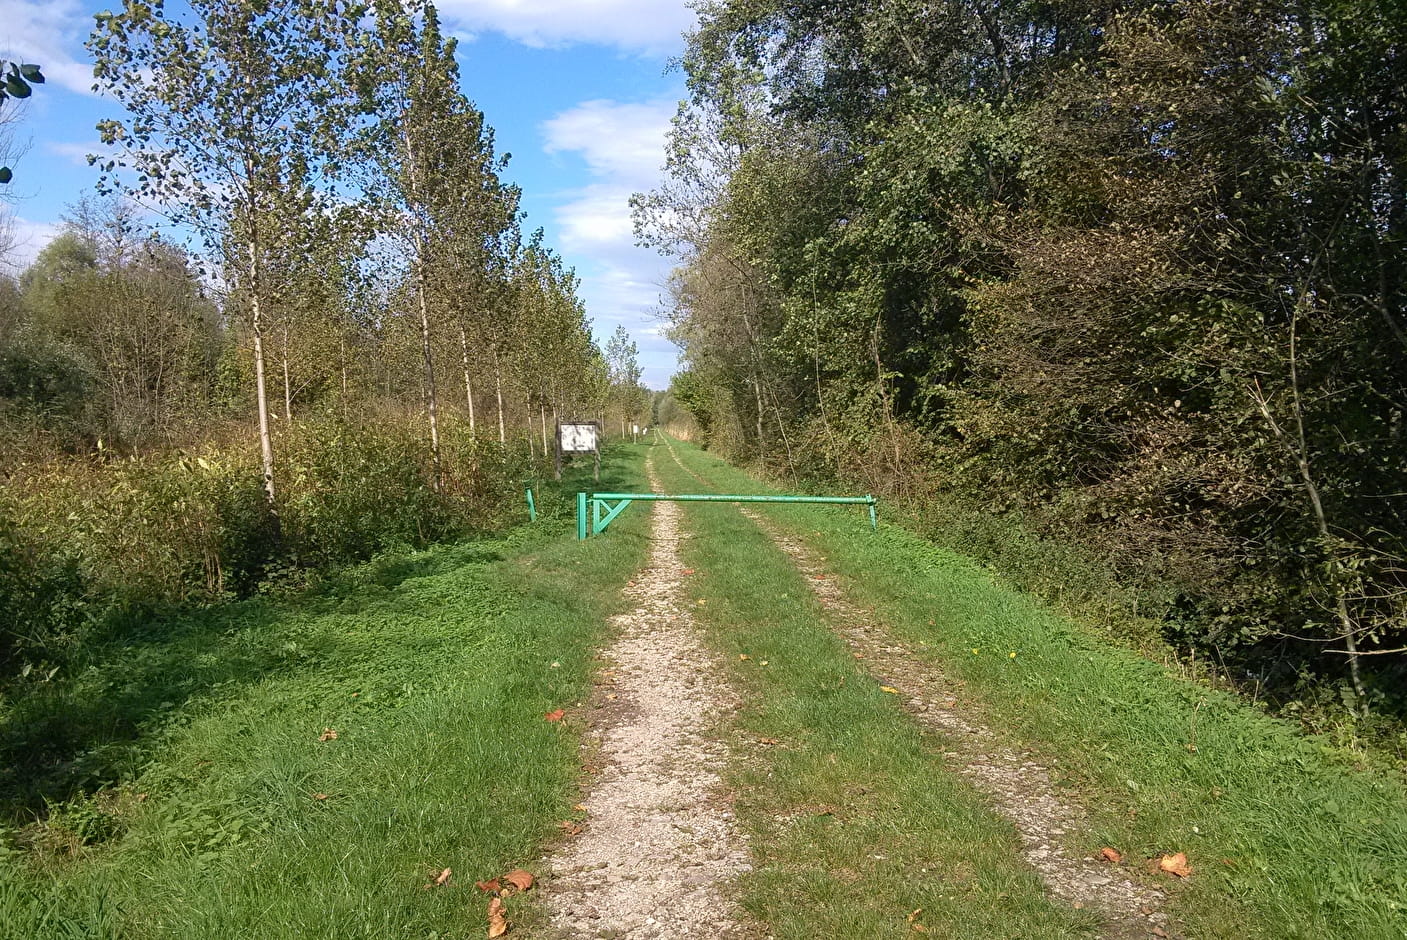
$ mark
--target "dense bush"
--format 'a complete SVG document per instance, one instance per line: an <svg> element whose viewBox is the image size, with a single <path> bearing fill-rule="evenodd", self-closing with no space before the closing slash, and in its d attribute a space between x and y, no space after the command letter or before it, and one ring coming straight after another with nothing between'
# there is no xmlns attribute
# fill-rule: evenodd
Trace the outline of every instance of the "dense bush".
<svg viewBox="0 0 1407 940"><path fill-rule="evenodd" d="M120 457L104 453L22 466L13 472L0 498L0 671L48 669L69 660L90 629L110 629L162 607L203 603L250 593L274 580L363 559L392 548L422 546L437 540L500 527L517 513L520 482L534 470L510 449L476 440L467 428L447 427L440 491L436 491L426 448L416 428L391 419L360 427L331 419L294 426L280 434L277 518L265 503L256 454L246 445L210 445L193 452Z"/></svg>

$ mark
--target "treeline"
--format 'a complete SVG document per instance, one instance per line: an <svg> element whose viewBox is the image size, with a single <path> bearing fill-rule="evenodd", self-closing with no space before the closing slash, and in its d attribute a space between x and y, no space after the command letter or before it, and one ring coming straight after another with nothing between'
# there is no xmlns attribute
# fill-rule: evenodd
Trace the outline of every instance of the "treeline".
<svg viewBox="0 0 1407 940"><path fill-rule="evenodd" d="M495 151L492 129L460 88L455 41L442 35L433 4L328 0L273 5L230 0L197 0L177 10L146 0L127 0L119 12L98 14L90 45L98 87L125 110L98 126L106 151L93 157L101 196L75 202L60 234L17 279L0 276L0 669L42 675L75 659L88 636L165 606L243 595L279 579L299 582L313 569L497 526L519 513L523 482L545 471L557 419L636 422L647 405L634 345L621 330L604 352L593 339L574 274L537 234L523 233L518 189L502 178L508 157ZM151 232L152 216L165 217L164 236Z"/></svg>
<svg viewBox="0 0 1407 940"><path fill-rule="evenodd" d="M1393 701L1407 621L1407 177L1407 6L1382 0L1191 0L1121 3L1088 2L733 0L705 3L683 61L690 93L674 124L668 183L636 201L640 234L674 255L674 336L687 355L672 392L697 418L711 446L800 477L851 480L925 507L965 506L1006 517L1113 569L1176 640L1238 659L1265 681L1330 680L1354 707Z"/></svg>

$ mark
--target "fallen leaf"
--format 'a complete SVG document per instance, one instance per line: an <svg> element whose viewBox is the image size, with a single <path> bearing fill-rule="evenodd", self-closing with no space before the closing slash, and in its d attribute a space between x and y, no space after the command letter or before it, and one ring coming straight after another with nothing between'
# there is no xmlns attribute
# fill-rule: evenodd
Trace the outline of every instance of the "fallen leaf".
<svg viewBox="0 0 1407 940"><path fill-rule="evenodd" d="M338 733L334 730L326 727L317 740L324 742L331 740L336 740L338 737Z"/></svg>
<svg viewBox="0 0 1407 940"><path fill-rule="evenodd" d="M758 665L765 667L769 665L769 661L767 660L760 660Z"/></svg>
<svg viewBox="0 0 1407 940"><path fill-rule="evenodd" d="M1186 878L1191 874L1192 870L1184 853L1178 853L1170 855L1163 855L1159 861L1158 867L1162 871L1180 878Z"/></svg>
<svg viewBox="0 0 1407 940"><path fill-rule="evenodd" d="M511 884L520 891L527 891L531 889L535 882L535 876L529 872L521 869L515 869L504 876L504 880Z"/></svg>
<svg viewBox="0 0 1407 940"><path fill-rule="evenodd" d="M779 739L767 737L758 738L758 743L766 745L777 745L781 743Z"/></svg>
<svg viewBox="0 0 1407 940"><path fill-rule="evenodd" d="M1110 847L1105 847L1100 850L1100 856L1105 860L1112 863L1117 864L1122 861L1122 854L1115 849Z"/></svg>
<svg viewBox="0 0 1407 940"><path fill-rule="evenodd" d="M881 686L880 690L885 693L898 695L900 693L898 689L890 686Z"/></svg>
<svg viewBox="0 0 1407 940"><path fill-rule="evenodd" d="M315 793L312 797L313 800L318 801L324 801L329 798L327 794L319 792L320 793Z"/></svg>
<svg viewBox="0 0 1407 940"><path fill-rule="evenodd" d="M496 938L503 936L508 930L509 925L504 914L504 904L499 898L495 897L490 900L488 910L488 924L487 937Z"/></svg>
<svg viewBox="0 0 1407 940"><path fill-rule="evenodd" d="M544 719L549 722L560 722L564 717L565 713L563 709L558 709L544 714Z"/></svg>
<svg viewBox="0 0 1407 940"><path fill-rule="evenodd" d="M911 912L906 918L907 922L911 924L915 922L919 916L923 913L923 909L919 908Z"/></svg>
<svg viewBox="0 0 1407 940"><path fill-rule="evenodd" d="M746 654L739 654L739 661L748 661L751 657Z"/></svg>
<svg viewBox="0 0 1407 940"><path fill-rule="evenodd" d="M586 805L582 803L578 803L573 806L573 809L578 812L586 813L588 810Z"/></svg>
<svg viewBox="0 0 1407 940"><path fill-rule="evenodd" d="M485 892L496 894L501 890L501 886L499 880L495 878L487 881L477 881L475 884L478 889Z"/></svg>
<svg viewBox="0 0 1407 940"><path fill-rule="evenodd" d="M564 820L558 823L558 827L568 836L573 836L578 835L584 831L584 827L579 823L572 820Z"/></svg>
<svg viewBox="0 0 1407 940"><path fill-rule="evenodd" d="M680 571L684 575L691 575L694 573L694 569L687 568Z"/></svg>
<svg viewBox="0 0 1407 940"><path fill-rule="evenodd" d="M826 580L828 577L828 575L823 574L819 574L812 577L816 580Z"/></svg>
<svg viewBox="0 0 1407 940"><path fill-rule="evenodd" d="M865 658L864 654L857 652L852 653L852 655L856 660L862 660Z"/></svg>
<svg viewBox="0 0 1407 940"><path fill-rule="evenodd" d="M1152 936L1160 938L1167 938L1168 936L1167 932L1161 927L1154 927L1152 931Z"/></svg>
<svg viewBox="0 0 1407 940"><path fill-rule="evenodd" d="M435 878L433 883L437 886L442 886L449 882L453 870L449 868L444 868Z"/></svg>

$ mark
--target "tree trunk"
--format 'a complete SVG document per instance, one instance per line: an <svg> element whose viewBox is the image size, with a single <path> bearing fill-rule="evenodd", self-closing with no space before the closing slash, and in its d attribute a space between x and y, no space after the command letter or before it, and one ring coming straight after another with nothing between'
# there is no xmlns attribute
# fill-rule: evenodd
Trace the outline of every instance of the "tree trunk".
<svg viewBox="0 0 1407 940"><path fill-rule="evenodd" d="M348 381L348 375L346 345L345 336L339 340L340 358L341 386L341 410L345 420L347 409Z"/></svg>
<svg viewBox="0 0 1407 940"><path fill-rule="evenodd" d="M499 443L506 446L506 434L501 367L499 355L497 349L494 349L494 362L495 382L498 416Z"/></svg>
<svg viewBox="0 0 1407 940"><path fill-rule="evenodd" d="M275 499L274 458L269 422L263 342L263 324L260 291L260 268L257 246L251 242L249 249L249 259L251 322L256 384L256 395L264 488L269 511L277 521L277 511Z"/></svg>
<svg viewBox="0 0 1407 940"><path fill-rule="evenodd" d="M470 430L473 437L476 426L475 410L469 364L469 356L466 330L461 326L460 330L462 363Z"/></svg>
<svg viewBox="0 0 1407 940"><path fill-rule="evenodd" d="M436 492L441 491L441 461L437 414L437 397L434 373L423 255L417 261L417 292L421 323L422 354L424 363L424 377L426 402L431 440L433 482L433 487ZM420 247L423 252L423 239Z"/></svg>
<svg viewBox="0 0 1407 940"><path fill-rule="evenodd" d="M285 416L286 422L291 425L291 400L292 396L288 352L288 328L285 323L282 330L282 369L284 392Z"/></svg>
<svg viewBox="0 0 1407 940"><path fill-rule="evenodd" d="M1298 374L1297 352L1298 346L1298 305L1291 316L1290 331L1289 377L1295 432L1294 439L1280 426L1270 409L1268 399L1256 383L1253 398L1275 437L1287 451L1297 466L1324 551L1333 553L1333 537L1329 526L1320 491L1312 472ZM1367 709L1366 690L1362 682L1356 624L1348 607L1346 592L1341 578L1335 576L1333 585L1335 615L1338 620L1347 655L1351 683L1361 709ZM1336 576L1342 569L1336 554L1330 560Z"/></svg>
<svg viewBox="0 0 1407 940"><path fill-rule="evenodd" d="M546 410L545 403L540 402L539 408L542 439L542 452L545 458L549 448L549 441L546 418Z"/></svg>
<svg viewBox="0 0 1407 940"><path fill-rule="evenodd" d="M527 430L527 441L529 449L530 462L536 460L536 450L533 437L533 429L531 425L531 399L529 396L525 401L525 406Z"/></svg>

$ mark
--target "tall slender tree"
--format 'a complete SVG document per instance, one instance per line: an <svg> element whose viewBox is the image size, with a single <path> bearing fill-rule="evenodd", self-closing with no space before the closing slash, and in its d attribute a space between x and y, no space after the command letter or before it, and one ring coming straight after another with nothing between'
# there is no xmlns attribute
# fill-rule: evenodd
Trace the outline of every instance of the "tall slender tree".
<svg viewBox="0 0 1407 940"><path fill-rule="evenodd" d="M95 59L95 85L127 109L128 117L103 120L98 126L103 143L117 147L119 156L101 162L106 186L123 190L197 232L233 293L246 308L254 358L254 376L264 487L270 511L276 511L275 464L267 395L265 341L266 321L282 287L275 278L276 258L296 249L302 218L330 191L352 122L352 100L342 72L366 8L355 0L193 0L178 12L156 0L125 0L121 13L100 13L88 46Z"/></svg>

